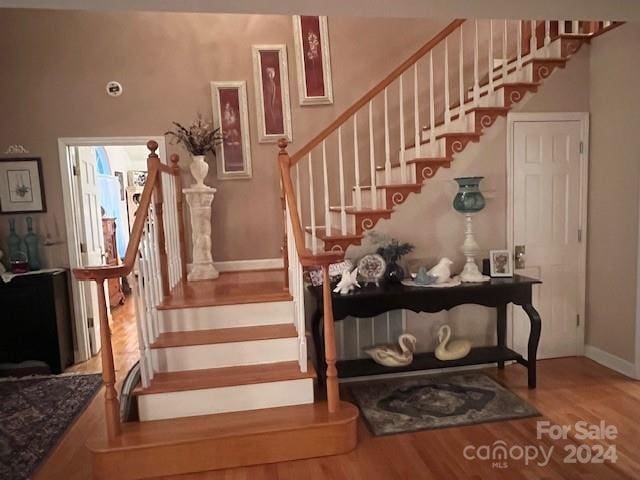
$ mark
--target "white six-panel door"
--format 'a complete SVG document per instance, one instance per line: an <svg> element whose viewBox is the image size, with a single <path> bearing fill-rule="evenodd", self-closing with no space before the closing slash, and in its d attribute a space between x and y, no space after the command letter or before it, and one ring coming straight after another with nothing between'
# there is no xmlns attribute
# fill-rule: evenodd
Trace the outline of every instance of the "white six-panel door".
<svg viewBox="0 0 640 480"><path fill-rule="evenodd" d="M547 119L541 114L540 121L510 121L510 139L512 167L511 176L512 247L525 246L525 267L514 272L543 280L541 285L534 287L534 305L542 318L542 334L537 358L551 358L581 354L584 341L585 237L586 201L586 119L578 117L574 120ZM525 354L529 330L529 322L522 309L516 306L513 310L513 343L516 350Z"/></svg>

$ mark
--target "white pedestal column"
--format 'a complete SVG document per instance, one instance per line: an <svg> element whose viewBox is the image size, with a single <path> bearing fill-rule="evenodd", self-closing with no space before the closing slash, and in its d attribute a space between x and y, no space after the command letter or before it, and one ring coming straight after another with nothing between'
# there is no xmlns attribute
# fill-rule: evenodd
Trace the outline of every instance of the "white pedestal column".
<svg viewBox="0 0 640 480"><path fill-rule="evenodd" d="M459 277L461 282L470 283L477 283L489 281L490 277L483 275L479 270L474 257L480 252L480 248L475 239L473 233L472 214L465 214L465 239L461 249L466 258L466 263Z"/></svg>
<svg viewBox="0 0 640 480"><path fill-rule="evenodd" d="M219 274L214 265L211 250L212 245L211 236L211 207L216 189L208 186L182 189L189 206L192 232L192 253L193 258L192 267L186 278L190 281L205 280L218 278Z"/></svg>

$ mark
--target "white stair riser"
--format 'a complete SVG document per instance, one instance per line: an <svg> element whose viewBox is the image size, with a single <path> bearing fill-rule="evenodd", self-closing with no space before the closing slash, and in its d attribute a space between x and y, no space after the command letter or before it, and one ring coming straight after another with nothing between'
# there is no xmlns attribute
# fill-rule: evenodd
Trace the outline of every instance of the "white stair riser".
<svg viewBox="0 0 640 480"><path fill-rule="evenodd" d="M293 323L293 301L283 301L281 302L270 302L190 308L165 310L158 310L158 319L160 332L172 332L254 326Z"/></svg>
<svg viewBox="0 0 640 480"><path fill-rule="evenodd" d="M373 208L373 195L372 189L364 189L361 191L362 203L362 208ZM376 208L386 208L386 197L384 189L378 188L376 190L376 195L377 201ZM357 192L353 191L353 200L354 206L356 203L356 193ZM407 172L409 170L407 167Z"/></svg>
<svg viewBox="0 0 640 480"><path fill-rule="evenodd" d="M342 234L341 225L341 212L330 211L330 218L332 230L332 235L338 235ZM355 216L353 215L346 214L346 218L347 234L355 232Z"/></svg>
<svg viewBox="0 0 640 480"><path fill-rule="evenodd" d="M195 390L144 395L138 396L138 404L140 420L145 421L157 420L240 411L313 403L313 378L300 379L275 382Z"/></svg>
<svg viewBox="0 0 640 480"><path fill-rule="evenodd" d="M298 360L298 338L286 338L240 342L160 348L152 350L152 360L154 371L159 372L167 372L258 364Z"/></svg>

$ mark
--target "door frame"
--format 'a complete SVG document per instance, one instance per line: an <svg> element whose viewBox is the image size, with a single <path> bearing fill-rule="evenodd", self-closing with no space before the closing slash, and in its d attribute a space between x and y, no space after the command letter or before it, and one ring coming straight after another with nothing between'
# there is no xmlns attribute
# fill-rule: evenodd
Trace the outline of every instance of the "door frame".
<svg viewBox="0 0 640 480"><path fill-rule="evenodd" d="M77 193L73 172L73 167L70 163L67 154L67 148L75 146L81 147L145 145L151 139L158 143L158 154L162 162L166 164L166 144L165 137L161 135L152 135L148 136L102 137L64 137L58 138L58 152L61 177L67 250L69 258L69 269L81 267L81 258L79 246L78 229L76 219L79 214L75 207L75 197ZM74 359L76 363L88 360L91 356L89 341L89 330L83 318L85 303L84 295L78 281L70 278L74 318L75 345L74 352Z"/></svg>
<svg viewBox="0 0 640 480"><path fill-rule="evenodd" d="M579 288L579 314L581 319L577 334L576 354L580 356L584 356L585 340L586 312L586 276L588 225L588 185L589 163L589 112L552 112L530 113L521 112L507 114L507 159L506 170L507 174L506 199L506 234L507 248L510 252L514 252L514 224L513 219L514 205L514 135L515 125L520 122L548 122L569 121L580 122L581 130L581 140L583 147L580 157L580 199L579 206L580 210L579 227L582 232L582 239L580 243ZM509 306L508 313L509 343L513 347L513 306Z"/></svg>

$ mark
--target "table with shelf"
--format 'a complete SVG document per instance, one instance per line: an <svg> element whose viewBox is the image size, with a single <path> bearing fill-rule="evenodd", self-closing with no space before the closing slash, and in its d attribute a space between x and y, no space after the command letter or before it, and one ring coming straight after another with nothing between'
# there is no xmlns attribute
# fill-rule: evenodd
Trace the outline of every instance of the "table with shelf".
<svg viewBox="0 0 640 480"><path fill-rule="evenodd" d="M411 287L400 284L367 285L346 295L332 294L334 321L341 321L347 317L370 318L389 311L404 309L416 312L434 313L465 304L475 304L495 308L497 313L497 345L473 348L468 356L458 360L442 361L435 358L433 352L415 354L413 363L405 367L385 367L369 359L342 360L337 362L338 376L342 378L462 366L497 363L499 368L503 368L506 361L515 361L528 369L528 387L536 388L536 361L541 329L541 318L532 304L532 287L542 282L535 279L516 275L509 278L492 278L489 282L478 284L467 284L446 288ZM510 303L522 307L529 319L531 327L528 342L527 359L506 346L507 322L507 307ZM312 330L319 375L324 375L324 341L322 327L323 310L322 287L308 287L316 302L316 308L312 320Z"/></svg>

